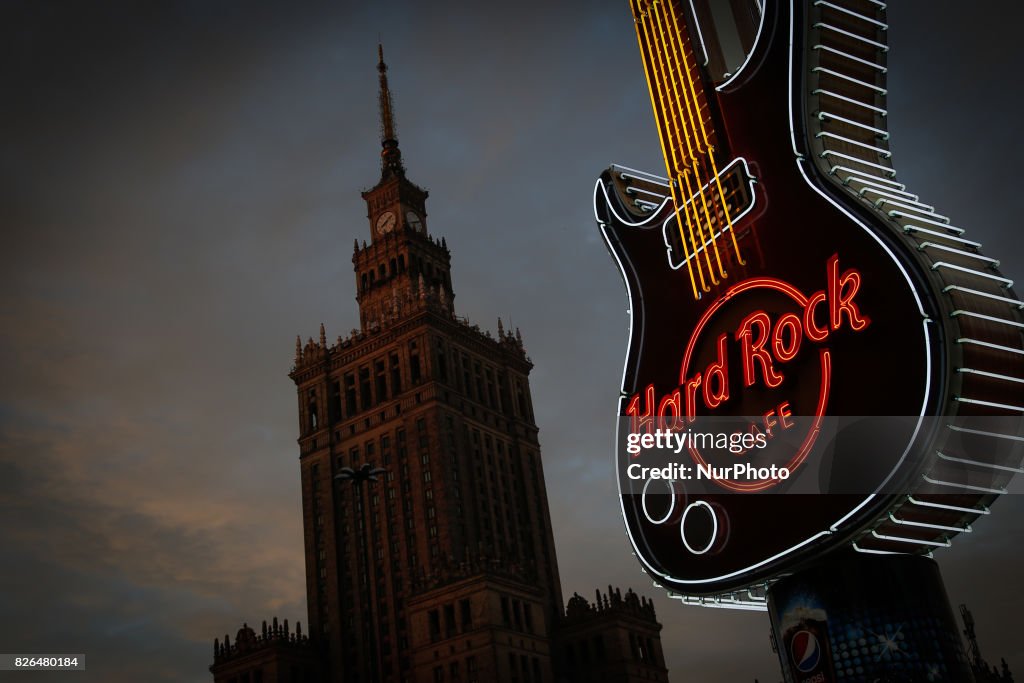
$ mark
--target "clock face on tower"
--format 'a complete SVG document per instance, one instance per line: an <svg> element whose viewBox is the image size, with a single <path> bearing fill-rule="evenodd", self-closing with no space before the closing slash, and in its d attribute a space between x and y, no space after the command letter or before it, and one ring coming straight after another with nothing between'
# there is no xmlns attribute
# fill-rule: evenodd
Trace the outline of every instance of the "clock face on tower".
<svg viewBox="0 0 1024 683"><path fill-rule="evenodd" d="M397 223L397 217L393 212L388 211L383 213L378 217L375 225L377 233L380 235L386 234L392 231L395 227Z"/></svg>
<svg viewBox="0 0 1024 683"><path fill-rule="evenodd" d="M419 215L412 211L408 211L406 215L406 222L409 228L418 232L424 232L424 227L423 222Z"/></svg>

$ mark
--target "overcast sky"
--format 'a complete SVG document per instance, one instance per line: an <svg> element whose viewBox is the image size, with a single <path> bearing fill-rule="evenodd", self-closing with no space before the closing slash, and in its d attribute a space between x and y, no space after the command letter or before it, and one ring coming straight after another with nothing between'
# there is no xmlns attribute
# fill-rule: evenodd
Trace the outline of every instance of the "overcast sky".
<svg viewBox="0 0 1024 683"><path fill-rule="evenodd" d="M360 192L379 178L375 44L384 41L408 177L430 190L428 226L452 249L456 311L492 331L499 315L521 329L534 363L532 381L564 593L591 596L598 585L631 586L656 599L672 681L777 680L766 615L681 607L650 586L631 557L618 513L610 447L627 322L624 287L593 223L593 180L611 161L653 171L663 170L627 3L386 3L386 9L344 0L322 5L208 2L98 4L15 1L0 3L0 592L0 651L87 653L89 681L208 682L213 638L272 616L305 621L295 389L288 377L296 335L315 336L322 321L331 339L357 325L351 257L353 239L370 239ZM899 178L998 256L1008 277L1024 278L1024 247L1019 233L1020 69L1018 3L899 0L890 10L890 126ZM1012 495L939 557L952 602L973 608L984 655L1024 670L1020 621L1024 503Z"/></svg>

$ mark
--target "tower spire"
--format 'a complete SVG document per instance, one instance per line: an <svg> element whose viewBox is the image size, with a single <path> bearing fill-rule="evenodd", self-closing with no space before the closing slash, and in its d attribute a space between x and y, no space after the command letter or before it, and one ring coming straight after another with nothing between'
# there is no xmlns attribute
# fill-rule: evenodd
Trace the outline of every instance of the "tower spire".
<svg viewBox="0 0 1024 683"><path fill-rule="evenodd" d="M398 143L391 95L387 79L387 66L384 61L382 44L378 44L379 104L381 120L382 162L382 179L392 175L403 176L405 171L401 158L401 154Z"/></svg>

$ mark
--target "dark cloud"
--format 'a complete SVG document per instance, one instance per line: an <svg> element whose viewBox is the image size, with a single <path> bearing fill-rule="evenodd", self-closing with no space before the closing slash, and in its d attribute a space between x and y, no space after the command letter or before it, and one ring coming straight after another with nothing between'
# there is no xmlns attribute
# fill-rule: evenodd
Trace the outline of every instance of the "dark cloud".
<svg viewBox="0 0 1024 683"><path fill-rule="evenodd" d="M369 237L359 192L377 177L375 43L383 38L398 110L400 139L411 178L431 190L429 225L452 248L457 311L493 330L498 314L521 328L536 366L532 378L564 589L588 595L605 584L631 585L656 599L671 671L705 681L772 680L777 670L764 615L684 608L652 587L631 558L618 516L609 445L627 324L625 292L594 226L590 195L598 172L612 161L657 171L662 167L626 4L485 4L291 5L225 3L6 3L0 21L0 136L0 330L0 573L0 639L8 650L77 649L90 655L89 680L206 681L212 638L274 614L305 621L295 404L287 374L295 334L314 335L322 320L332 338L356 325L350 243ZM1020 276L1024 261L1015 212L1018 92L1007 89L1020 66L1012 2L971 13L952 2L905 2L891 6L890 121L900 177L1002 259L1008 277ZM970 602L987 655L1024 666L1015 618L1024 605L1007 587L1020 572L1021 502L1013 496L940 558L953 602Z"/></svg>

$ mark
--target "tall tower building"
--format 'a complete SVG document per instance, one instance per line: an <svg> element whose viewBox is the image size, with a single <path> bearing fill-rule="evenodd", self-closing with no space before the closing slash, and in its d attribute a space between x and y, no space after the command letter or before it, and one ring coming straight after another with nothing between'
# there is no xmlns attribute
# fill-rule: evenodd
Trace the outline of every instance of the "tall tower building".
<svg viewBox="0 0 1024 683"><path fill-rule="evenodd" d="M293 379L298 390L309 631L328 645L331 677L347 681L459 680L500 680L491 673L513 661L535 681L551 681L550 634L561 613L562 599L528 380L531 365L518 334L498 329L497 338L455 315L450 250L427 229L426 191L407 179L394 122L383 52L378 61L382 142L380 181L365 193L370 241L355 245L353 259L361 329L329 345L322 329L319 340L297 345ZM372 482L337 477L366 463L382 470Z"/></svg>
<svg viewBox="0 0 1024 683"><path fill-rule="evenodd" d="M322 324L318 339L297 340L292 378L297 390L309 636L265 624L261 635L244 625L234 639L215 640L214 683L385 683L552 683L587 679L614 682L667 680L652 603L610 590L593 605L578 597L564 610L528 377L532 367L518 330L504 330L499 319L496 337L456 315L448 245L428 231L425 191L407 178L398 141L383 52L379 50L379 95L382 151L380 180L362 195L367 205L369 240L356 240L353 258L360 327L330 343Z"/></svg>

